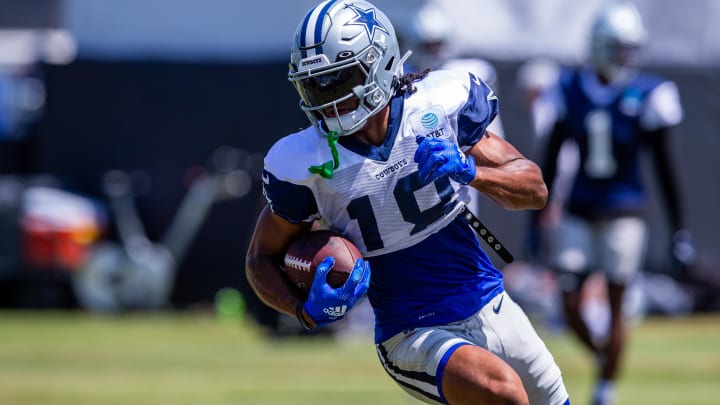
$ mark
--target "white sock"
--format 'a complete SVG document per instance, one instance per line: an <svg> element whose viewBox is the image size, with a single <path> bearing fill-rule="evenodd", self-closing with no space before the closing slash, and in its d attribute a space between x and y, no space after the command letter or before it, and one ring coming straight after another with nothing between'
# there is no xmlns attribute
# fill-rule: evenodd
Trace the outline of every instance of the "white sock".
<svg viewBox="0 0 720 405"><path fill-rule="evenodd" d="M613 403L615 398L615 385L613 381L609 380L602 380L596 384L593 399L593 405L608 405Z"/></svg>

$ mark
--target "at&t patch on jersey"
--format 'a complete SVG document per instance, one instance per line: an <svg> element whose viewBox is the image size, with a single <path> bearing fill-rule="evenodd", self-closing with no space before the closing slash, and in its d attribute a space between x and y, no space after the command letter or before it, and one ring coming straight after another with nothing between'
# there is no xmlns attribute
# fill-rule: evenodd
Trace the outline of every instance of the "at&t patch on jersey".
<svg viewBox="0 0 720 405"><path fill-rule="evenodd" d="M440 106L434 106L428 109L413 114L410 118L410 123L414 131L416 136L436 138L440 137L447 138L454 136L454 132L447 118L447 115Z"/></svg>

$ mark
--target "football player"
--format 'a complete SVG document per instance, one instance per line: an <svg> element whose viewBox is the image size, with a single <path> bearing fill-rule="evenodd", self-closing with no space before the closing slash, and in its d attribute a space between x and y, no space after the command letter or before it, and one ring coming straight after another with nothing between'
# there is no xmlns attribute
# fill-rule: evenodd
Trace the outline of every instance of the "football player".
<svg viewBox="0 0 720 405"><path fill-rule="evenodd" d="M558 281L567 323L583 344L594 353L598 361L599 375L594 394L593 404L611 403L626 338L626 329L623 317L623 299L626 288L643 266L647 237L646 211L649 197L643 183L640 167L640 152L645 147L654 158L655 170L669 216L669 223L678 244L686 240L677 189L667 145L668 131L680 122L683 114L676 85L662 78L639 72L636 67L638 52L647 39L647 32L640 14L630 2L613 2L599 11L590 31L588 65L578 68L566 68L560 73L557 85L545 95L554 107L552 115L556 117L543 160L543 173L553 202L553 186L561 146L572 143L578 150L577 166L561 212L551 203L536 216L540 226L550 230L550 263L558 272ZM592 333L581 311L581 290L591 270L602 270L606 281L610 311L609 329L606 337L599 337Z"/></svg>
<svg viewBox="0 0 720 405"><path fill-rule="evenodd" d="M367 291L375 316L375 341L380 361L390 377L411 395L427 403L475 404L479 403L546 404L570 403L559 367L523 312L504 290L502 274L492 263L464 215L468 186L479 190L508 210L543 208L548 194L538 166L524 157L511 144L486 129L497 114L497 98L487 86L473 74L440 70L421 74L402 74L403 63L393 26L383 12L367 1L326 0L310 10L300 23L292 41L289 79L300 95L300 106L312 125L277 141L267 153L262 176L267 205L258 218L247 255L246 271L252 287L269 306L288 314L295 314L302 325L310 330L340 320ZM307 299L299 295L280 268L286 247L317 220L348 238L363 252L345 285L334 290L324 280L334 261L330 256L319 265Z"/></svg>

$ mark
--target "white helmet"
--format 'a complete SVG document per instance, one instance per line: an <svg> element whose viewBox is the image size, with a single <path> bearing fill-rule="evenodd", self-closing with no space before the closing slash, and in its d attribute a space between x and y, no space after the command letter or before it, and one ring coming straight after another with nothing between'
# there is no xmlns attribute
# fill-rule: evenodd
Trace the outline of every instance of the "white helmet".
<svg viewBox="0 0 720 405"><path fill-rule="evenodd" d="M367 1L337 0L326 0L309 11L296 30L292 43L289 79L295 86L301 98L300 106L312 124L326 131L333 131L342 136L350 134L362 128L370 117L386 106L392 96L395 83L402 70L398 43L393 26L384 13ZM341 114L337 104L353 98L360 100L357 109ZM334 111L334 114L327 115L327 110Z"/></svg>
<svg viewBox="0 0 720 405"><path fill-rule="evenodd" d="M406 31L404 33L404 38L413 53L413 64L419 70L426 68L436 68L441 65L449 57L448 44L452 31L452 23L443 10L436 3L428 2L416 10L411 19Z"/></svg>
<svg viewBox="0 0 720 405"><path fill-rule="evenodd" d="M633 70L637 62L636 58L640 47L646 42L647 32L641 16L634 5L625 1L617 1L604 8L596 18L592 28L590 42L590 64L610 80L619 80L627 78Z"/></svg>

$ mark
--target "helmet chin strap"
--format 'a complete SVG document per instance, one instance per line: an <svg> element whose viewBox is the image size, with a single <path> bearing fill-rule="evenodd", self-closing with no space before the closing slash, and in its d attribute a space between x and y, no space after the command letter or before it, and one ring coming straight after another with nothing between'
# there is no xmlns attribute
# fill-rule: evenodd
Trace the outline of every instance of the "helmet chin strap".
<svg viewBox="0 0 720 405"><path fill-rule="evenodd" d="M331 119L325 119L323 122L324 126L328 129L327 140L333 159L320 165L315 165L308 168L311 173L318 174L322 177L328 179L332 178L334 171L339 165L339 156L336 145L340 136L352 134L363 126L356 125L362 121L366 121L369 113L365 107L361 106L356 110ZM345 128L352 128L356 126L355 130L345 132Z"/></svg>
<svg viewBox="0 0 720 405"><path fill-rule="evenodd" d="M339 137L338 132L334 131L329 131L327 135L328 146L330 147L332 156L333 159L324 163L321 165L314 165L308 168L311 173L320 175L322 177L330 180L333 176L334 171L339 165L339 156L336 145L338 141Z"/></svg>

